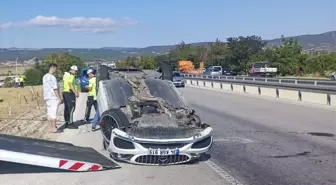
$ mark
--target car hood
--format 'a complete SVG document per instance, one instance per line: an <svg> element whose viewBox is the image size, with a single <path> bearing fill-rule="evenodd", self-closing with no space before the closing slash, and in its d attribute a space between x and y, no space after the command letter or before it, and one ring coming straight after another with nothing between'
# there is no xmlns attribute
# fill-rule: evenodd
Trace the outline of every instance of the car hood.
<svg viewBox="0 0 336 185"><path fill-rule="evenodd" d="M174 82L175 81L179 81L183 80L183 77L173 77Z"/></svg>

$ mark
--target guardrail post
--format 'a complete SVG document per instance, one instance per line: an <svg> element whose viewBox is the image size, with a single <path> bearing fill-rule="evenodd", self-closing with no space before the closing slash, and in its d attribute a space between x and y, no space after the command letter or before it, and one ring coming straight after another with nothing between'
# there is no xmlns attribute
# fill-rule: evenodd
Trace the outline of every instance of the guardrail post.
<svg viewBox="0 0 336 185"><path fill-rule="evenodd" d="M297 80L295 80L295 84L297 84Z"/></svg>
<svg viewBox="0 0 336 185"><path fill-rule="evenodd" d="M279 90L280 89L276 88L276 97L279 98Z"/></svg>
<svg viewBox="0 0 336 185"><path fill-rule="evenodd" d="M228 79L227 75L226 77L225 75L226 81Z"/></svg>
<svg viewBox="0 0 336 185"><path fill-rule="evenodd" d="M331 99L330 94L327 94L327 105L331 105Z"/></svg>
<svg viewBox="0 0 336 185"><path fill-rule="evenodd" d="M213 89L213 82L211 82L211 86Z"/></svg>
<svg viewBox="0 0 336 185"><path fill-rule="evenodd" d="M314 85L317 86L317 81L314 81Z"/></svg>
<svg viewBox="0 0 336 185"><path fill-rule="evenodd" d="M218 76L218 79L221 79L221 76Z"/></svg>
<svg viewBox="0 0 336 185"><path fill-rule="evenodd" d="M255 78L253 78L253 81L255 81Z"/></svg>
<svg viewBox="0 0 336 185"><path fill-rule="evenodd" d="M279 79L279 83L281 83L281 79Z"/></svg>
<svg viewBox="0 0 336 185"><path fill-rule="evenodd" d="M203 81L203 85L205 88L205 81Z"/></svg>
<svg viewBox="0 0 336 185"><path fill-rule="evenodd" d="M199 85L199 83L197 79L196 83L198 87Z"/></svg>
<svg viewBox="0 0 336 185"><path fill-rule="evenodd" d="M245 77L243 77L243 82L245 79Z"/></svg>
<svg viewBox="0 0 336 185"><path fill-rule="evenodd" d="M233 84L231 84L231 89L233 92Z"/></svg>
<svg viewBox="0 0 336 185"><path fill-rule="evenodd" d="M244 84L243 87L243 91L246 92L246 88Z"/></svg>
<svg viewBox="0 0 336 185"><path fill-rule="evenodd" d="M191 79L190 81L191 85L193 85L193 81Z"/></svg>
<svg viewBox="0 0 336 185"><path fill-rule="evenodd" d="M258 94L261 95L261 89L258 85Z"/></svg>
<svg viewBox="0 0 336 185"><path fill-rule="evenodd" d="M269 79L265 78L265 82L269 81L267 80Z"/></svg>
<svg viewBox="0 0 336 185"><path fill-rule="evenodd" d="M236 80L236 77L234 75L234 80Z"/></svg>
<svg viewBox="0 0 336 185"><path fill-rule="evenodd" d="M302 101L302 95L301 91L298 91L298 100L301 101Z"/></svg>
<svg viewBox="0 0 336 185"><path fill-rule="evenodd" d="M220 83L220 88L223 89L222 83Z"/></svg>

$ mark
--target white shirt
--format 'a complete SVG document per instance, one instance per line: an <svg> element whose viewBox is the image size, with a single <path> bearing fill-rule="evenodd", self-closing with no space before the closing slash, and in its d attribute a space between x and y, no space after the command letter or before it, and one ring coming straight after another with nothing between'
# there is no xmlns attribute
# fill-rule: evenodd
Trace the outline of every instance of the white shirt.
<svg viewBox="0 0 336 185"><path fill-rule="evenodd" d="M58 89L58 84L55 76L49 73L48 73L43 76L43 88L44 100L56 100L58 99L56 95L55 94L54 90L57 89Z"/></svg>

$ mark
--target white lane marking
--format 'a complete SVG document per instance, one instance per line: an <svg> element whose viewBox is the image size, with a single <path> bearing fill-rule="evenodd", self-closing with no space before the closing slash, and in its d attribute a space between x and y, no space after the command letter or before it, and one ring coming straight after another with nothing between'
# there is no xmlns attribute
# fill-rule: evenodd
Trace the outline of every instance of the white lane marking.
<svg viewBox="0 0 336 185"><path fill-rule="evenodd" d="M212 169L212 170L226 181L230 184L228 185L242 185L239 181L232 176L220 167L212 161L210 160L209 160L205 162L206 165Z"/></svg>
<svg viewBox="0 0 336 185"><path fill-rule="evenodd" d="M213 141L216 142L236 142L245 144L255 142L252 140L247 138L235 137L229 137L225 138L214 138Z"/></svg>

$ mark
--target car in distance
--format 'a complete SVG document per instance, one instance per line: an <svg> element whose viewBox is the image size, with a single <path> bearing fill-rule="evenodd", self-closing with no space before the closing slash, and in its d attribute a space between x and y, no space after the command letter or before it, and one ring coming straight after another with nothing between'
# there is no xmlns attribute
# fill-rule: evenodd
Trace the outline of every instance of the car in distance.
<svg viewBox="0 0 336 185"><path fill-rule="evenodd" d="M183 75L182 76L181 72L177 71L174 71L173 74L173 82L176 87L185 87L185 81Z"/></svg>

